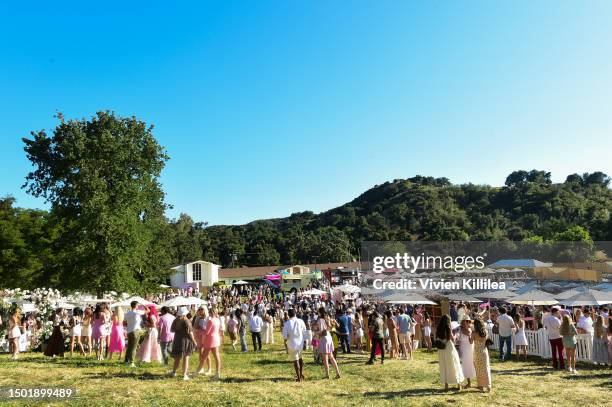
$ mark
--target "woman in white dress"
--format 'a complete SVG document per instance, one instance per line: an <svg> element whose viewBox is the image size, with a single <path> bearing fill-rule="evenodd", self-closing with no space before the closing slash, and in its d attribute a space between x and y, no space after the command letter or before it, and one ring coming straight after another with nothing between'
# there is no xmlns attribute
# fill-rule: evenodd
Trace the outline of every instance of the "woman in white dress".
<svg viewBox="0 0 612 407"><path fill-rule="evenodd" d="M423 315L423 338L424 346L427 346L427 352L431 352L432 350L431 331L431 319L428 312L426 310Z"/></svg>
<svg viewBox="0 0 612 407"><path fill-rule="evenodd" d="M70 336L70 356L72 357L73 355L75 344L77 345L82 355L86 354L81 340L82 332L82 312L79 308L75 308L69 322L69 326L71 327Z"/></svg>
<svg viewBox="0 0 612 407"><path fill-rule="evenodd" d="M448 391L450 385L458 385L457 390L461 390L461 384L464 379L463 373L459 356L455 347L451 327L451 320L449 315L443 315L438 324L436 331L436 338L435 345L438 349L440 379L445 387L445 391Z"/></svg>
<svg viewBox="0 0 612 407"><path fill-rule="evenodd" d="M525 331L525 323L521 315L517 314L516 318L516 322L517 330L514 336L514 341L516 349L517 360L519 360L522 352L525 362L527 359L527 350L528 342Z"/></svg>
<svg viewBox="0 0 612 407"><path fill-rule="evenodd" d="M265 344L270 344L271 339L270 334L269 328L271 323L271 319L269 315L266 313L264 313L263 318L263 324L262 331L264 335L263 342Z"/></svg>
<svg viewBox="0 0 612 407"><path fill-rule="evenodd" d="M467 383L466 387L471 387L471 379L476 379L476 371L474 363L474 345L472 336L471 321L470 316L465 313L461 321L458 341L459 345L459 352L463 375L467 379Z"/></svg>
<svg viewBox="0 0 612 407"><path fill-rule="evenodd" d="M19 344L19 340L21 336L21 314L18 308L10 317L9 319L8 332L8 337L12 354L11 360L15 360L19 358L18 357L20 349Z"/></svg>

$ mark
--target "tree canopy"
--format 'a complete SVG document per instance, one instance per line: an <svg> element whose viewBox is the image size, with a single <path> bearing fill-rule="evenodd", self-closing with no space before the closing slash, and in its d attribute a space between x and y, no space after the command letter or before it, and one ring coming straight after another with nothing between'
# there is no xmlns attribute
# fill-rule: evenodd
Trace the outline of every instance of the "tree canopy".
<svg viewBox="0 0 612 407"><path fill-rule="evenodd" d="M136 118L120 118L109 112L100 112L91 119L61 121L50 136L45 131L31 132L31 138L23 138L25 152L35 169L27 175L25 187L32 195L43 198L51 204L51 215L61 226L53 247L57 256L52 263L45 265L50 278L66 288L85 287L99 291L135 289L155 280L157 274L168 269L168 264L159 257L156 245L164 243L163 230L165 226L164 213L166 206L159 176L168 158L152 133L152 128Z"/></svg>

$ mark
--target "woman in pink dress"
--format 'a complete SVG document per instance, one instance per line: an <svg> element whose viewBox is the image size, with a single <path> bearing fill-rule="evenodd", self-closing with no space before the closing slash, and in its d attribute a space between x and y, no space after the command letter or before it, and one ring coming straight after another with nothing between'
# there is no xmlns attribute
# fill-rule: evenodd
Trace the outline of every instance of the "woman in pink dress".
<svg viewBox="0 0 612 407"><path fill-rule="evenodd" d="M206 355L205 357L205 350L204 345L206 341L206 329L209 318L207 309L203 306L198 308L196 316L194 319L193 325L195 332L195 336L199 357L199 362L197 374L204 374L204 365L206 364L208 368L205 374L210 376L211 372L210 356Z"/></svg>
<svg viewBox="0 0 612 407"><path fill-rule="evenodd" d="M147 363L154 361L160 363L162 362L161 348L158 342L158 330L157 325L159 320L155 305L151 305L146 307L145 308L145 314L143 318L145 320L147 329L147 335L140 348L137 355L137 359L142 362Z"/></svg>
<svg viewBox="0 0 612 407"><path fill-rule="evenodd" d="M112 317L112 326L110 334L109 350L108 351L110 361L114 352L119 354L119 359L121 359L121 355L125 348L125 331L123 326L124 314L122 307L117 307L115 312Z"/></svg>
<svg viewBox="0 0 612 407"><path fill-rule="evenodd" d="M220 379L221 375L221 360L220 356L221 334L221 324L217 309L216 307L212 307L210 311L208 322L205 329L206 335L204 342L204 358L208 359L210 353L212 353L215 361L216 371L216 379Z"/></svg>
<svg viewBox="0 0 612 407"><path fill-rule="evenodd" d="M99 303L95 308L93 315L92 328L92 335L93 345L96 351L96 356L99 361L103 360L104 350L106 343L106 339L107 333L105 329L105 325L107 322L107 314L103 312L102 308Z"/></svg>

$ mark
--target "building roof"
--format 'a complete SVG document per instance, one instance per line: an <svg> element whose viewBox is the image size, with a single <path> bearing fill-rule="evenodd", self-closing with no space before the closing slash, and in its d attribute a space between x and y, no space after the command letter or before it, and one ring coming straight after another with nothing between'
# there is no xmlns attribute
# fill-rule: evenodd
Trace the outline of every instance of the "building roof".
<svg viewBox="0 0 612 407"><path fill-rule="evenodd" d="M190 264L197 263L207 263L215 265L214 263L202 260L198 260L190 262L189 262L171 267L171 269L177 270L182 267Z"/></svg>
<svg viewBox="0 0 612 407"><path fill-rule="evenodd" d="M259 277L264 278L267 274L271 274L279 270L283 270L294 266L296 265L288 265L282 266L276 265L274 266L242 267L236 268L221 268L219 271L219 278L226 278ZM360 269L360 262L348 262L346 263L322 263L301 265L305 267L309 267L311 271L318 270L335 269L339 268L354 269Z"/></svg>
<svg viewBox="0 0 612 407"><path fill-rule="evenodd" d="M535 259L502 259L488 266L488 267L493 268L525 268L548 267L552 267L552 263L546 263L539 261Z"/></svg>

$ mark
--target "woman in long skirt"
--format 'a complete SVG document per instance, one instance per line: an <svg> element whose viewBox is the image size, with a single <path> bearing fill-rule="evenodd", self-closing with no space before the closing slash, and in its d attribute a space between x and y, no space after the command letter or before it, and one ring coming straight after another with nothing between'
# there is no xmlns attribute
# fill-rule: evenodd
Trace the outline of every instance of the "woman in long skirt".
<svg viewBox="0 0 612 407"><path fill-rule="evenodd" d="M450 385L457 385L457 390L461 390L464 377L459 356L455 347L451 327L451 320L449 315L443 315L438 324L436 331L436 345L438 351L440 378L445 387L445 391L448 391Z"/></svg>
<svg viewBox="0 0 612 407"><path fill-rule="evenodd" d="M490 392L492 388L491 385L491 376L489 356L487 345L488 335L485 325L482 320L476 319L474 322L474 330L472 333L472 337L474 344L474 364L476 372L477 387L482 391Z"/></svg>
<svg viewBox="0 0 612 407"><path fill-rule="evenodd" d="M147 327L147 335L140 348L137 355L138 360L145 363L155 362L162 363L161 347L158 342L158 316L155 305L149 305L147 309L146 323Z"/></svg>
<svg viewBox="0 0 612 407"><path fill-rule="evenodd" d="M118 353L118 358L121 359L122 352L124 351L126 346L125 343L125 330L123 326L124 317L124 313L122 307L117 307L115 312L112 317L112 325L110 335L108 352L109 356L109 360L111 360L113 353Z"/></svg>
<svg viewBox="0 0 612 407"><path fill-rule="evenodd" d="M389 309L386 313L386 320L387 328L389 332L390 347L389 358L395 358L399 357L399 342L398 337L397 324L392 313Z"/></svg>
<svg viewBox="0 0 612 407"><path fill-rule="evenodd" d="M64 319L64 311L62 308L58 308L54 316L50 318L53 324L53 329L52 334L46 349L43 355L52 357L59 356L63 357L65 349L64 339L62 331L62 327L64 324L63 317Z"/></svg>
<svg viewBox="0 0 612 407"><path fill-rule="evenodd" d="M468 314L464 314L463 318L461 322L459 337L459 351L463 375L467 380L467 388L471 387L471 380L476 378L476 372L474 364L474 342L472 337L471 320Z"/></svg>
<svg viewBox="0 0 612 407"><path fill-rule="evenodd" d="M594 325L593 349L592 354L592 361L597 364L608 364L608 353L606 335L603 316L599 315L596 319Z"/></svg>

